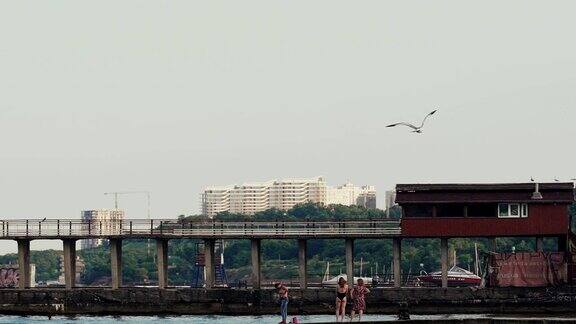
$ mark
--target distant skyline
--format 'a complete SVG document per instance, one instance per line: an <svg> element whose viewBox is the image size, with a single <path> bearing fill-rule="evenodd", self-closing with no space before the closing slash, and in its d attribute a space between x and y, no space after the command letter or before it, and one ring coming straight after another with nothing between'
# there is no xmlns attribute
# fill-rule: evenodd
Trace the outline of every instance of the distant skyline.
<svg viewBox="0 0 576 324"><path fill-rule="evenodd" d="M532 176L541 181L576 179L574 140L576 131L576 45L571 40L576 26L574 1L485 1L481 2L441 1L390 2L386 1L169 1L101 1L89 3L56 0L51 2L7 1L0 3L0 157L3 171L0 175L0 218L80 218L80 210L114 207L113 200L103 192L131 190L151 191L153 218L168 218L200 212L199 194L206 185L322 175L331 183L372 184L382 194L398 183L429 182L527 182ZM128 218L146 218L146 197L128 196L119 198ZM399 121L418 121L436 107L439 111L427 122L423 135L384 126ZM0 253L17 251L14 242L0 242ZM61 242L33 243L33 248L61 247Z"/></svg>

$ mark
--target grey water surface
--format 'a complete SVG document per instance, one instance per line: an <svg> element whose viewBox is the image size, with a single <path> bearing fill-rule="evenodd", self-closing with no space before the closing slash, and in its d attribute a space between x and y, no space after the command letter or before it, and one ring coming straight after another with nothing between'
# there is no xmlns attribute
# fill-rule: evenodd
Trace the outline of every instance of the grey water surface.
<svg viewBox="0 0 576 324"><path fill-rule="evenodd" d="M215 324L235 323L244 324L269 323L278 323L280 320L279 316L217 316L211 315L201 316L195 315L193 316L78 316L72 317L58 316L54 316L50 318L46 316L0 316L0 324L7 323L13 324L30 323L95 323L99 324L108 323L136 323L140 324L153 323L180 323ZM457 319L480 319L484 318L507 319L527 319L566 320L572 318L569 316L532 316L532 317L508 315L504 316L500 315L478 314L473 315L451 314L444 315L412 315L411 319L416 320L421 319L434 320ZM334 321L334 315L308 315L306 316L298 316L300 323L323 323ZM393 315L364 315L363 321L396 321L397 317Z"/></svg>

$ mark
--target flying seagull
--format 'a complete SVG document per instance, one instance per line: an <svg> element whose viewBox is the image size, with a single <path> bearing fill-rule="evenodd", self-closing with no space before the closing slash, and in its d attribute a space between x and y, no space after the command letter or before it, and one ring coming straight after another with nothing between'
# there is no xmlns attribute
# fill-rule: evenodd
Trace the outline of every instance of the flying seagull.
<svg viewBox="0 0 576 324"><path fill-rule="evenodd" d="M419 127L409 123L405 122L401 122L393 124L391 124L385 127L394 127L399 125L406 126L412 128L414 133L422 133L422 127L423 129L425 123L428 118L437 112L437 110L435 110L426 115L426 116Z"/></svg>

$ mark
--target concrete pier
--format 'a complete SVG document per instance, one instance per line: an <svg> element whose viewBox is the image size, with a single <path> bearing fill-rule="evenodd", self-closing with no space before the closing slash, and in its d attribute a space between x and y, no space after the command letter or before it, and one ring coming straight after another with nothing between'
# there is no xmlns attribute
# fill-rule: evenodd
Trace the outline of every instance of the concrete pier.
<svg viewBox="0 0 576 324"><path fill-rule="evenodd" d="M19 277L19 289L24 289L29 288L31 284L30 261L30 240L17 240L18 250Z"/></svg>
<svg viewBox="0 0 576 324"><path fill-rule="evenodd" d="M393 263L394 283L394 287L398 288L401 287L402 276L401 273L401 238L394 238L393 241Z"/></svg>
<svg viewBox="0 0 576 324"><path fill-rule="evenodd" d="M158 277L158 287L161 289L165 289L168 285L168 239L156 239L157 251L157 255Z"/></svg>
<svg viewBox="0 0 576 324"><path fill-rule="evenodd" d="M306 289L307 287L307 240L303 239L299 239L301 240L298 240L298 249L299 271L299 277L300 289Z"/></svg>
<svg viewBox="0 0 576 324"><path fill-rule="evenodd" d="M441 242L440 246L441 252L441 275L442 287L447 289L448 285L448 268L449 264L448 257L448 239L446 238L441 238Z"/></svg>
<svg viewBox="0 0 576 324"><path fill-rule="evenodd" d="M345 242L346 264L346 268L347 282L351 288L354 282L354 240L352 239L346 239Z"/></svg>
<svg viewBox="0 0 576 324"><path fill-rule="evenodd" d="M251 252L252 274L251 278L252 280L252 285L253 289L260 289L261 285L261 239L251 239Z"/></svg>
<svg viewBox="0 0 576 324"><path fill-rule="evenodd" d="M38 315L74 315L81 314L104 315L146 315L177 314L228 315L232 316L249 315L277 314L278 308L276 293L274 289L265 289L254 291L243 289L202 289L182 288L164 289L136 287L126 287L116 290L99 287L82 288L78 287L72 290L53 288L34 288L24 291L9 289L0 289L0 313L7 314ZM443 289L421 287L417 288L399 288L371 289L371 293L366 296L367 314L397 314L401 308L408 309L411 314L525 314L529 317L538 317L538 314L559 315L575 314L576 304L576 292L570 287L514 288L490 288L474 290L467 288L451 288ZM303 290L293 287L290 294L289 314L333 314L334 289L311 289Z"/></svg>
<svg viewBox="0 0 576 324"><path fill-rule="evenodd" d="M111 270L112 288L115 289L119 289L122 285L122 239L110 239L111 266Z"/></svg>
<svg viewBox="0 0 576 324"><path fill-rule="evenodd" d="M205 288L209 289L214 287L215 279L215 252L214 254L215 248L215 240L211 239L204 240L204 242L205 270Z"/></svg>
<svg viewBox="0 0 576 324"><path fill-rule="evenodd" d="M64 239L63 242L63 255L64 269L65 285L66 289L71 289L75 287L76 275L76 239Z"/></svg>

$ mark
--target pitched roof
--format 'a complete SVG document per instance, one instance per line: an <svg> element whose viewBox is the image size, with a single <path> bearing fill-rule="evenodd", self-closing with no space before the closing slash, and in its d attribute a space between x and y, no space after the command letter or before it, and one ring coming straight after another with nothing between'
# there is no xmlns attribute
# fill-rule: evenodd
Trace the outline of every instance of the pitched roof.
<svg viewBox="0 0 576 324"><path fill-rule="evenodd" d="M574 187L573 183L545 183L539 184L539 190L544 198L536 200L532 199L532 193L535 191L536 183L512 183L490 184L398 184L396 188L397 193L396 202L401 203L470 203L474 202L479 203L484 202L488 203L501 202L528 202L551 203L570 203L574 202Z"/></svg>

